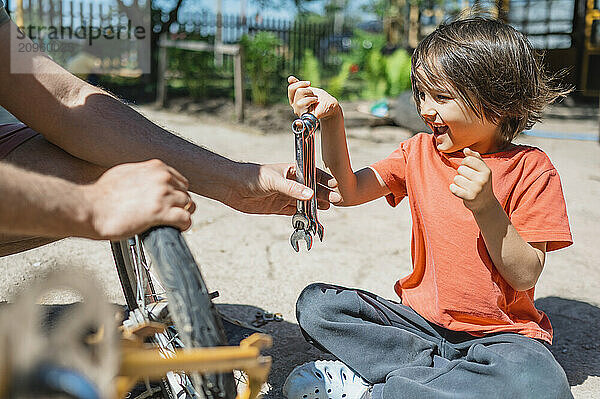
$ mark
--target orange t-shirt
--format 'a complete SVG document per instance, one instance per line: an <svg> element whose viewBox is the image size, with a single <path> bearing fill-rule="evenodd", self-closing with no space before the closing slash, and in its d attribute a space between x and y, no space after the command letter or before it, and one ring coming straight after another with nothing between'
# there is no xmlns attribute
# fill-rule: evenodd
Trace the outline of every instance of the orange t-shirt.
<svg viewBox="0 0 600 399"><path fill-rule="evenodd" d="M412 235L412 273L396 282L395 289L405 305L409 306L430 322L455 331L464 331L476 336L501 332L513 332L552 343L552 328L547 316L534 307L534 288L527 291L515 291L504 279L495 268L487 251L482 235L471 211L465 207L462 200L451 193L449 187L464 156L462 152L443 154L436 149L434 136L422 133L405 141L388 157L372 165L391 191L386 200L394 207L407 195L413 220ZM522 238L528 242L547 242L547 252L571 245L572 241L559 175L545 153L536 147L518 145L506 151L482 156L492 173L493 192Z"/></svg>

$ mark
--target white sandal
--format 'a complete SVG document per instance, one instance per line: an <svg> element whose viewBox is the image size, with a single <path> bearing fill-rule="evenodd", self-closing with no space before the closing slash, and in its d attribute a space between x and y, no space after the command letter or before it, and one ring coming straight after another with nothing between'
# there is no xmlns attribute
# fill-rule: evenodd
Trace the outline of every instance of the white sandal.
<svg viewBox="0 0 600 399"><path fill-rule="evenodd" d="M283 387L283 394L288 399L360 399L364 393L371 385L340 361L320 361L309 362L296 367L287 378Z"/></svg>

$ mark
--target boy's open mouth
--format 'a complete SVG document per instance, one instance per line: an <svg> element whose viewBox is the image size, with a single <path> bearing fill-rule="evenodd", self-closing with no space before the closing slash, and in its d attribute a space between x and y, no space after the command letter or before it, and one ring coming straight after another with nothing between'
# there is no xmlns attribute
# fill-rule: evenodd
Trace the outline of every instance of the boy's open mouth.
<svg viewBox="0 0 600 399"><path fill-rule="evenodd" d="M432 125L433 133L437 136L448 132L449 129L447 125L443 125L435 126Z"/></svg>

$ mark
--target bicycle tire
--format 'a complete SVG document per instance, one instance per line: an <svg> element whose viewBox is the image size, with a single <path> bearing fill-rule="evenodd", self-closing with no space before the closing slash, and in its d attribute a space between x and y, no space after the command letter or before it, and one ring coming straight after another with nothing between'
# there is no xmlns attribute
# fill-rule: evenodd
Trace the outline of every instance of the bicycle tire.
<svg viewBox="0 0 600 399"><path fill-rule="evenodd" d="M132 277L128 274L132 272L131 265L131 261L128 257L128 244L127 240L123 240L119 241L111 241L110 243L114 261L126 303L128 311L134 311L138 306ZM177 399L174 394L170 385L166 378L162 378L158 384L162 394L163 399Z"/></svg>
<svg viewBox="0 0 600 399"><path fill-rule="evenodd" d="M167 295L170 313L182 341L186 347L207 347L227 345L227 340L220 316L210 298L209 293L199 268L181 234L177 229L170 227L157 227L149 230L141 236L144 247L149 256ZM196 389L201 389L207 399L235 399L237 393L232 371L218 374L206 374L200 377L192 375Z"/></svg>
<svg viewBox="0 0 600 399"><path fill-rule="evenodd" d="M130 277L128 273L123 251L123 241L111 241L110 244L118 275L121 285L128 309L131 311L137 307L135 296L135 292L132 286Z"/></svg>

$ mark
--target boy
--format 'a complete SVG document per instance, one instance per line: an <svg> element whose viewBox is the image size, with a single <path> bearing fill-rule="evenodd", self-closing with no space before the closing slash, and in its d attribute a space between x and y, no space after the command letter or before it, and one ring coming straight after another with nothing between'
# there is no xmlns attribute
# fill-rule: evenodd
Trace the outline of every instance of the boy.
<svg viewBox="0 0 600 399"><path fill-rule="evenodd" d="M538 121L544 107L567 92L552 85L527 39L513 28L501 22L482 18L469 18L442 25L420 43L412 56L411 79L417 109L434 134L419 134L406 141L386 159L353 173L345 139L342 111L335 99L325 92L290 76L288 92L291 106L298 115L311 110L321 120L323 159L337 180L343 206L358 205L384 196L393 207L408 196L413 221L412 242L413 273L397 281L394 288L403 303L392 302L364 291L325 284L313 284L304 289L297 302L297 319L306 339L336 356L341 362L314 362L295 368L284 385L284 393L289 399L304 398L506 398L572 398L565 373L544 345L552 342L552 328L546 315L534 307L534 288L543 268L546 252L566 247L572 243L559 176L547 156L537 148L510 143L515 136Z"/></svg>

